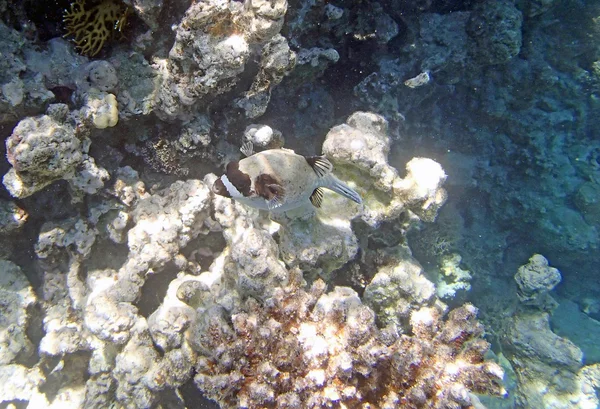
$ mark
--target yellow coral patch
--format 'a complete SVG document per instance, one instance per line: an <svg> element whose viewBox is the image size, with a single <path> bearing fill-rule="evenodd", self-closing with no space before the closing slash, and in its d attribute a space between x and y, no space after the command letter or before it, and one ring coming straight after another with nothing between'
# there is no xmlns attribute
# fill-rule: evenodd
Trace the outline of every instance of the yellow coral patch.
<svg viewBox="0 0 600 409"><path fill-rule="evenodd" d="M107 39L116 31L121 32L129 12L129 8L121 5L112 0L106 0L99 4L87 10L85 7L85 0L75 0L71 5L70 10L66 11L63 18L67 31L66 36L74 36L76 47L82 54L92 56L96 55L102 48Z"/></svg>

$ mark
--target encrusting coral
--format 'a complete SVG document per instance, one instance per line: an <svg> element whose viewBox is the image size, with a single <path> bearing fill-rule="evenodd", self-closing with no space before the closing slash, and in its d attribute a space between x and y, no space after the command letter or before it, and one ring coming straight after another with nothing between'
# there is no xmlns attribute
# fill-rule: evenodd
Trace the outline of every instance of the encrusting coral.
<svg viewBox="0 0 600 409"><path fill-rule="evenodd" d="M102 48L107 39L116 32L122 33L123 27L126 22L129 11L129 7L124 7L112 0L105 0L99 4L86 10L85 4L85 0L75 0L71 5L70 10L66 11L63 18L67 31L66 36L74 36L76 47L82 54L90 56L95 56Z"/></svg>
<svg viewBox="0 0 600 409"><path fill-rule="evenodd" d="M213 308L197 320L189 335L189 340L200 355L196 365L195 383L207 396L218 401L222 408L468 408L473 404L470 392L504 395L501 380L504 372L496 363L482 361L490 345L481 338L483 327L476 320L477 309L468 304L450 312L444 321L441 309L427 306L413 312L410 321L410 335L378 329L375 323L375 313L362 302L355 291L347 287L337 287L327 294L325 282L318 280L306 291L301 286L301 272L290 271L290 283L285 287L277 288L263 304L249 297L239 313L232 315L230 324L221 309Z"/></svg>

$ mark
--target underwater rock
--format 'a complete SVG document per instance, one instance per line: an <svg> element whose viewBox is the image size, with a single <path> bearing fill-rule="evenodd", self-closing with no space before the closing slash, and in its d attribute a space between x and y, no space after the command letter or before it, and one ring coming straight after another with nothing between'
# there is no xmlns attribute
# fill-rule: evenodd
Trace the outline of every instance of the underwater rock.
<svg viewBox="0 0 600 409"><path fill-rule="evenodd" d="M457 83L463 78L465 69L469 63L468 54L468 47L469 39L466 28L471 12L460 11L446 14L426 13L419 16L419 35L418 39L420 46L414 51L419 54L418 59L421 60L420 69L425 72L433 72L436 82L447 84Z"/></svg>
<svg viewBox="0 0 600 409"><path fill-rule="evenodd" d="M516 6L528 17L535 17L544 13L552 9L560 1L554 0L516 0Z"/></svg>
<svg viewBox="0 0 600 409"><path fill-rule="evenodd" d="M29 368L23 365L13 364L0 366L0 403L16 401L29 401L37 393L37 388L42 385L45 378L43 371L39 367Z"/></svg>
<svg viewBox="0 0 600 409"><path fill-rule="evenodd" d="M436 219L438 212L441 207L447 200L447 191L441 187L445 181L447 176L439 163L427 158L413 158L407 163L406 168L407 174L405 178L400 180L394 187L398 195L404 202L407 207L418 216L420 220L427 222L432 222Z"/></svg>
<svg viewBox="0 0 600 409"><path fill-rule="evenodd" d="M357 46L357 42L373 48L384 45L398 36L401 26L398 22L395 5L384 4L380 2L342 2L334 4L309 1L294 7L290 7L286 19L286 28L292 45L297 48L309 48L325 44L334 45L337 50L344 50Z"/></svg>
<svg viewBox="0 0 600 409"><path fill-rule="evenodd" d="M447 177L440 165L431 159L421 158L414 158L407 165L407 175L404 179L400 178L396 169L388 164L388 155L391 142L387 134L388 126L386 119L374 113L356 112L347 119L346 124L334 127L329 132L323 145L323 152L334 164L337 173L342 180L353 180L357 185L359 193L363 196L365 206L361 218L371 226L376 226L383 221L395 219L403 212L409 210L422 220L430 222L434 220L439 209L446 200L447 192L441 187Z"/></svg>
<svg viewBox="0 0 600 409"><path fill-rule="evenodd" d="M12 231L16 230L23 226L27 219L28 215L26 211L22 209L12 201L0 200L0 234L8 233Z"/></svg>
<svg viewBox="0 0 600 409"><path fill-rule="evenodd" d="M65 119L61 121L48 115L43 115L38 117L31 117L21 120L11 135L6 141L7 156L9 163L13 166L3 178L4 185L14 197L22 198L30 195L59 179L69 179L74 175L77 166L84 160L85 150L84 141L77 137L74 123Z"/></svg>
<svg viewBox="0 0 600 409"><path fill-rule="evenodd" d="M585 364L593 364L600 363L600 349L596 340L600 338L600 322L596 320L597 316L592 317L580 309L580 305L570 300L561 299L559 305L552 312L551 322L553 331L558 335L569 339L581 349L584 355Z"/></svg>
<svg viewBox="0 0 600 409"><path fill-rule="evenodd" d="M342 215L334 214L331 210L336 207L334 203L322 206L322 210L315 214L292 219L274 218L275 221L280 222L282 226L279 232L279 250L281 254L281 258L289 268L298 267L303 270L307 278L318 276L324 279L331 279L331 273L356 257L359 251L358 239L352 230L351 221ZM328 195L326 200L334 200L334 194Z"/></svg>
<svg viewBox="0 0 600 409"><path fill-rule="evenodd" d="M27 197L60 179L67 180L71 189L72 202L80 202L85 194L93 194L102 188L109 175L106 170L96 165L94 159L87 154L91 142L87 137L87 128L76 120L77 110L71 115L66 104L53 104L48 107L46 115L26 118L19 122L6 142L7 158L12 167L4 176L3 183L13 197L22 198Z"/></svg>
<svg viewBox="0 0 600 409"><path fill-rule="evenodd" d="M332 48L324 48L314 47L309 49L302 48L298 50L295 68L286 81L286 87L281 91L285 93L293 93L300 87L306 84L314 81L323 76L326 69L338 62L340 57L338 52Z"/></svg>
<svg viewBox="0 0 600 409"><path fill-rule="evenodd" d="M537 254L529 258L529 263L520 267L519 268L514 278L518 286L517 296L522 304L545 311L550 311L556 307L557 303L549 293L554 287L560 283L562 277L558 269L549 266L548 260L541 255Z"/></svg>
<svg viewBox="0 0 600 409"><path fill-rule="evenodd" d="M503 64L519 54L522 43L522 25L523 19L522 14L515 6L513 2L504 0L487 0L476 5L471 13L467 27L467 31L475 46L472 51L476 60L482 65L495 64Z"/></svg>
<svg viewBox="0 0 600 409"><path fill-rule="evenodd" d="M296 64L296 53L289 48L286 38L277 33L263 48L259 64L260 68L250 88L243 97L236 100L235 105L243 109L247 118L256 118L264 114L268 105L273 87L277 85L283 80L284 76L293 70Z"/></svg>
<svg viewBox="0 0 600 409"><path fill-rule="evenodd" d="M29 308L33 306L37 299L27 278L16 264L6 260L0 260L0 373L6 369L2 366L18 361L22 362L31 356L34 352L34 347L28 337L26 332L31 318Z"/></svg>
<svg viewBox="0 0 600 409"><path fill-rule="evenodd" d="M51 257L58 258L60 253L65 251L79 255L84 258L89 255L98 233L96 229L84 220L77 218L72 218L58 222L48 222L43 225L39 234L35 249L36 254L39 258L44 259Z"/></svg>
<svg viewBox="0 0 600 409"><path fill-rule="evenodd" d="M103 92L113 92L117 89L118 81L117 72L114 66L110 62L103 60L95 60L79 68L76 82L78 92L83 93L87 92L93 88Z"/></svg>
<svg viewBox="0 0 600 409"><path fill-rule="evenodd" d="M120 302L133 302L138 296L145 277L149 271L162 268L177 255L182 248L199 235L208 233L209 228L205 223L209 216L209 189L199 180L176 181L168 187L157 193L141 199L131 214L134 225L128 232L128 243L129 252L127 260L118 273L118 279L104 291L111 294ZM118 286L121 281L125 286Z"/></svg>
<svg viewBox="0 0 600 409"><path fill-rule="evenodd" d="M117 169L114 176L115 181L111 193L122 203L128 207L132 207L136 205L140 199L146 198L150 195L146 191L144 183L139 178L139 173L129 166L125 166L125 167Z"/></svg>
<svg viewBox="0 0 600 409"><path fill-rule="evenodd" d="M59 403L70 392L73 396L72 406L78 408L85 402L86 407L106 407L110 402L133 408L147 407L156 402L161 391L166 388L176 388L189 379L195 354L183 340L182 335L187 326L179 317L184 310L191 317L195 312L172 295L172 299L178 304L178 309L172 309L172 303L167 303L147 320L139 314L146 312L134 305L149 272L161 270L190 240L207 231L209 189L201 182L196 180L175 183L165 190L149 195L138 186L137 174L132 169L121 169L122 185L118 190L126 202L136 208L130 213L134 224L128 235L129 255L121 269L88 270L83 281L81 261L90 253L96 232L94 227L82 219L74 218L58 223L44 225L36 247L38 255L43 262L44 334L39 347L39 355L51 360L63 359L49 377L36 383L32 392L7 392L7 396L24 396L23 400L46 402L36 389L53 383L52 375L62 379L57 385ZM79 376L79 368L84 368L90 377ZM155 345L163 347L163 355L158 352ZM124 187L131 187L132 192L126 193Z"/></svg>
<svg viewBox="0 0 600 409"><path fill-rule="evenodd" d="M43 73L27 66L26 62L28 53L33 49L33 45L25 38L23 34L9 27L0 20L0 54L2 58L0 64L0 125L22 119L25 115L34 115L42 113L50 101L54 98L54 94L45 87Z"/></svg>
<svg viewBox="0 0 600 409"><path fill-rule="evenodd" d="M231 89L238 80L237 76L244 71L244 66L250 54L249 44L242 34L236 34L237 29L234 23L239 18L240 10L228 2L198 3L191 5L177 29L175 43L169 54L169 59L162 64L155 66L163 83L158 96L158 114L173 119L184 116L186 107L194 104L199 98L218 95ZM210 34L214 29L215 35Z"/></svg>
<svg viewBox="0 0 600 409"><path fill-rule="evenodd" d="M574 198L575 204L587 223L600 229L600 186L596 183L590 182L586 182L578 190Z"/></svg>
<svg viewBox="0 0 600 409"><path fill-rule="evenodd" d="M136 13L150 28L154 30L158 30L159 20L159 16L162 10L163 6L163 0L132 0L131 4Z"/></svg>
<svg viewBox="0 0 600 409"><path fill-rule="evenodd" d="M197 115L192 121L184 125L178 138L174 145L177 151L194 156L200 156L211 160L217 163L216 155L212 144L214 141L213 129L213 124L208 115Z"/></svg>
<svg viewBox="0 0 600 409"><path fill-rule="evenodd" d="M580 401L582 406L573 405L573 401L577 402L581 400L579 396L584 389L578 388L576 375L582 366L583 355L580 349L567 339L558 336L551 331L548 313L539 312L537 313L521 313L510 319L502 340L505 353L512 365L517 377L516 403L518 408L546 407L550 406L562 409L596 407L584 405L585 400Z"/></svg>
<svg viewBox="0 0 600 409"><path fill-rule="evenodd" d="M281 28L287 7L287 2L283 0L269 1L259 1L247 1L246 5L233 1L215 1L192 3L176 30L176 40L169 53L169 59L162 64L155 63L155 68L159 73L162 83L158 96L157 114L164 118L173 119L177 118L190 119L195 111L191 107L201 101L208 102L230 90L242 80L242 75L251 56L258 51L262 54L259 72L249 92L240 102L249 117L260 116L264 111L270 97L267 88L279 82L285 72L294 68L295 54L288 48L286 38L276 36Z"/></svg>
<svg viewBox="0 0 600 409"><path fill-rule="evenodd" d="M134 408L144 408L151 407L156 399L156 393L152 391L153 382L153 369L157 366L159 359L159 354L153 346L149 331L145 320L138 320L132 329L131 336L120 353L116 356L114 369L111 373L116 382L117 386L115 393L116 400L122 402L127 402L127 406Z"/></svg>
<svg viewBox="0 0 600 409"><path fill-rule="evenodd" d="M247 126L244 132L244 137L246 141L250 141L256 147L260 150L267 149L271 149L283 147L284 143L284 140L281 132L267 125L257 124L252 124Z"/></svg>
<svg viewBox="0 0 600 409"><path fill-rule="evenodd" d="M73 177L68 180L72 195L71 200L73 203L82 202L85 195L92 195L98 192L104 187L104 183L109 180L110 176L107 170L97 165L94 158L87 155L78 167L76 172Z"/></svg>
<svg viewBox="0 0 600 409"><path fill-rule="evenodd" d="M429 306L435 302L435 285L427 279L421 266L410 254L410 250L406 247L398 246L391 251L386 263L380 266L372 279L365 289L363 298L365 304L375 311L378 323L382 327L391 327L396 332L407 326L412 312L422 307Z"/></svg>
<svg viewBox="0 0 600 409"><path fill-rule="evenodd" d="M237 291L243 296L253 296L257 298L263 298L269 296L271 291L281 283L287 282L288 276L287 272L279 258L279 250L277 244L268 232L264 230L250 227L239 232L235 240L231 242L230 261L224 268L230 279L236 280Z"/></svg>
<svg viewBox="0 0 600 409"><path fill-rule="evenodd" d="M144 57L141 53L128 50L117 50L112 56L109 61L116 71L116 78L118 81L118 89L112 91L116 96L119 107L119 119L125 119L150 114L154 109L158 102L158 94L160 87L158 69L155 69Z"/></svg>
<svg viewBox="0 0 600 409"><path fill-rule="evenodd" d="M164 351L169 351L181 348L184 342L184 335L195 317L195 308L200 307L197 297L199 292L206 291L208 288L198 277L180 274L176 279L170 282L164 299L159 308L148 317L148 325L153 342ZM187 294L187 297L182 294Z"/></svg>
<svg viewBox="0 0 600 409"><path fill-rule="evenodd" d="M549 267L546 259L539 255L534 255L528 264L520 267L517 274L524 283L525 293L518 297L525 296L524 303L534 301L533 308L520 309L506 322L501 338L504 353L510 362L517 376L515 403L517 408L550 407L561 409L580 409L597 408L600 402L593 389L598 388L600 376L597 365L583 366L584 356L582 351L570 340L553 332L549 313L542 310L547 304L548 291L560 281L560 273L556 269Z"/></svg>
<svg viewBox="0 0 600 409"><path fill-rule="evenodd" d="M82 74L82 69L88 61L87 57L79 55L75 50L72 44L62 38L54 38L49 40L47 49L43 51L29 50L25 52L26 62L28 69L43 74L44 82L45 86L50 90L59 87L65 87L72 91L77 88L77 83L80 79ZM60 101L65 103L68 101Z"/></svg>

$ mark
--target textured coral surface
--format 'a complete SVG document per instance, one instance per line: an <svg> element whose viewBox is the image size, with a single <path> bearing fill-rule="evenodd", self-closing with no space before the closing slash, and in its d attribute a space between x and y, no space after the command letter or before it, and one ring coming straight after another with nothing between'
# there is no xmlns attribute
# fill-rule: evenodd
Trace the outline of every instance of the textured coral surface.
<svg viewBox="0 0 600 409"><path fill-rule="evenodd" d="M591 1L525 0L316 1L312 0L57 0L53 2L0 0L0 174L0 409L74 408L303 408L594 409L600 406L600 282L598 277L600 229L600 5ZM324 155L333 165L332 173L362 197L358 204L332 191L309 188L296 197L323 196L319 208L309 204L278 215L250 207L210 190L225 172L233 176L245 142L252 142L256 152L284 147L306 157ZM260 177L278 181L282 169L262 168Z"/></svg>
<svg viewBox="0 0 600 409"><path fill-rule="evenodd" d="M344 407L353 408L446 408L471 406L469 391L500 395L504 393L501 383L503 371L497 364L482 361L489 344L480 337L484 329L476 320L477 309L470 305L451 311L445 321L438 309L425 307L412 313L410 334L386 333L376 328L374 311L362 304L356 292L346 287L337 287L327 294L325 283L317 280L307 292L299 286L299 273L295 272L290 285L279 289L261 305L254 299L247 300L240 312L232 316L230 325L218 311L203 318L202 329L194 334L200 356L196 368L195 384L206 394L228 408L259 408L263 407L294 408Z"/></svg>

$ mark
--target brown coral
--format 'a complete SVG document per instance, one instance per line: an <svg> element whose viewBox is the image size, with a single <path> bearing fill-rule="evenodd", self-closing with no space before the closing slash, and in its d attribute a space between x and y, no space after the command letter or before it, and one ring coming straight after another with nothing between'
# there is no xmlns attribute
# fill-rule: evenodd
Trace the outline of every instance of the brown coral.
<svg viewBox="0 0 600 409"><path fill-rule="evenodd" d="M412 335L401 335L378 329L375 323L375 315L350 288L338 287L325 294L325 284L318 280L308 292L299 287L298 279L291 279L295 282L278 290L262 305L254 299L247 300L242 312L233 316L231 324L219 311L210 311L189 335L200 354L195 381L200 389L224 408L466 408L472 405L469 392L504 394L501 384L502 371L498 365L482 360L490 345L481 338L483 327L476 320L477 309L470 305L455 309L444 322L441 311L434 308L424 308L413 313L411 321Z"/></svg>
<svg viewBox="0 0 600 409"><path fill-rule="evenodd" d="M129 13L129 8L123 6L112 0L104 0L99 4L86 10L85 4L85 0L75 0L71 5L70 10L66 11L63 18L67 31L66 36L74 36L76 47L82 54L92 56L96 55L102 48L105 42L116 32L122 33L123 28Z"/></svg>

